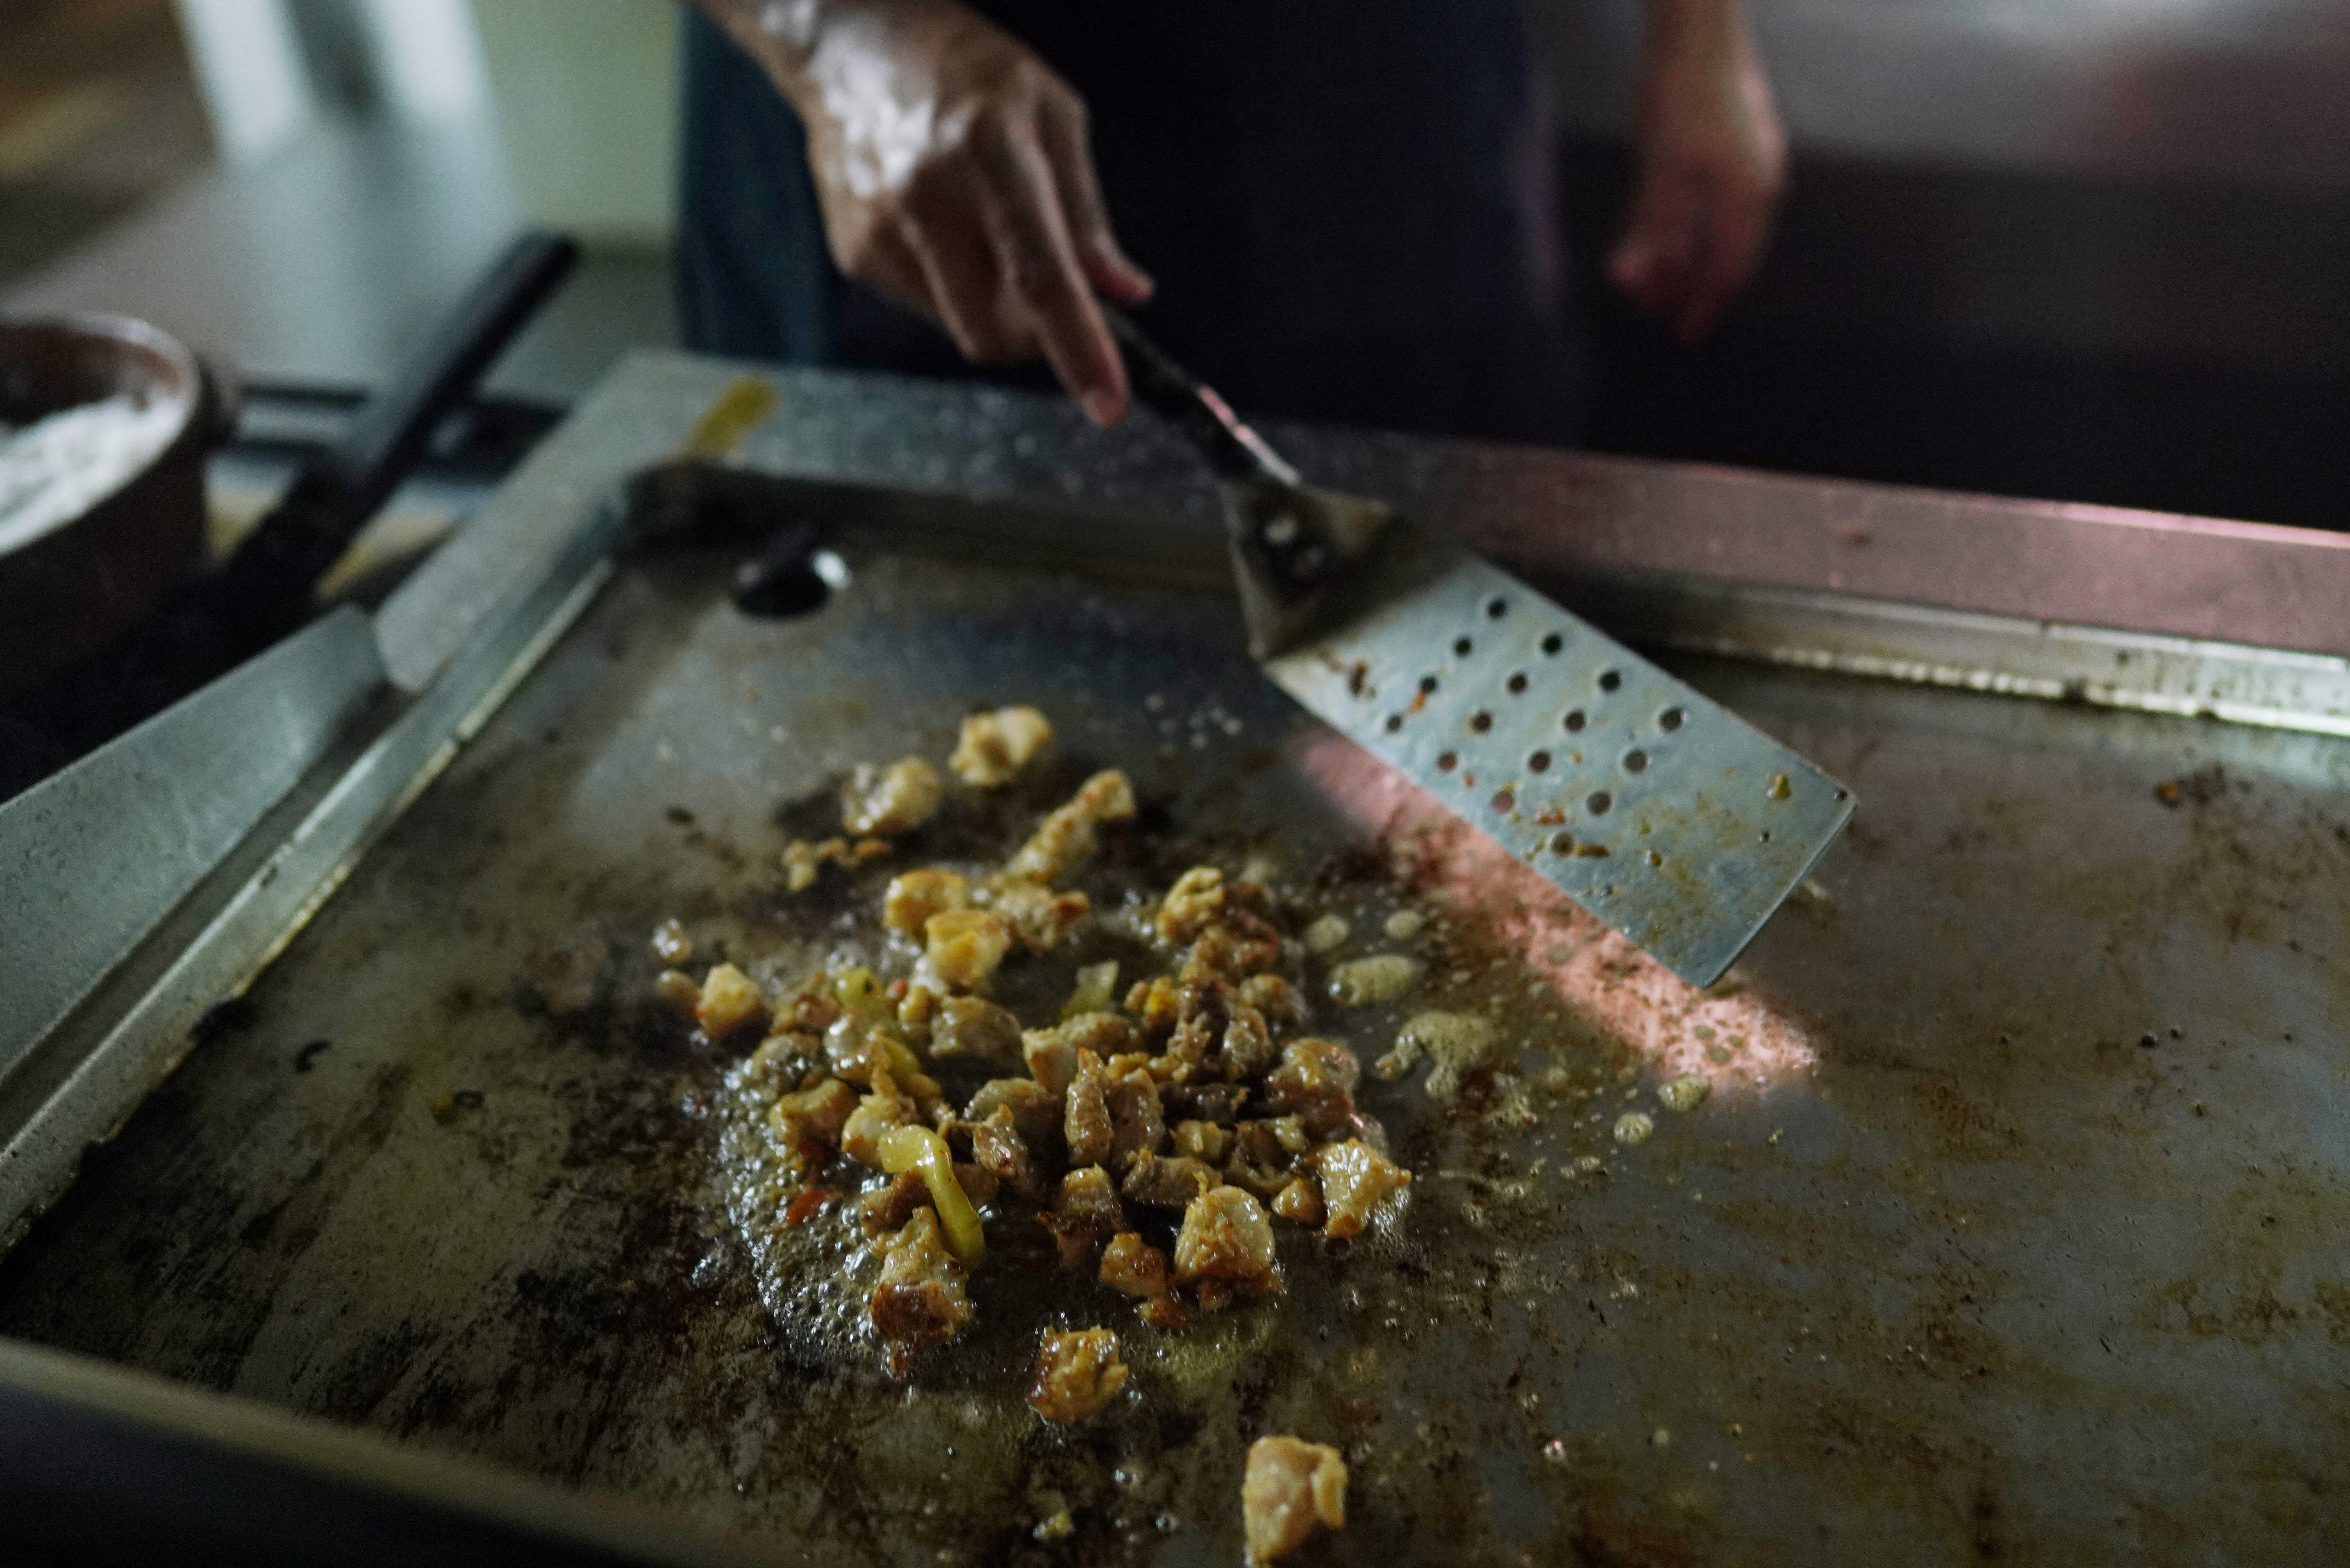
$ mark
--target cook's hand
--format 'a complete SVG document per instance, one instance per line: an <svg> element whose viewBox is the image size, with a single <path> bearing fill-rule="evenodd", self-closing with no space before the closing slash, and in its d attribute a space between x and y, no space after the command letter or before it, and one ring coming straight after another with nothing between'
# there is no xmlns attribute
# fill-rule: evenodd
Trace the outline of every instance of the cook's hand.
<svg viewBox="0 0 2350 1568"><path fill-rule="evenodd" d="M940 321L966 357L984 362L1043 355L1090 418L1105 426L1123 417L1129 395L1122 362L1095 302L1096 292L1124 304L1140 303L1153 286L1114 240L1096 177L1083 100L1028 47L954 0L797 0L790 5L702 0L767 66L807 126L811 161L832 253L843 271Z"/></svg>
<svg viewBox="0 0 2350 1568"><path fill-rule="evenodd" d="M1685 343L1702 337L1717 325L1762 259L1785 177L1785 142L1767 78L1739 0L1649 0L1648 31L1638 90L1637 130L1638 174L1628 223L1607 264L1610 278L1645 310L1666 320Z"/></svg>

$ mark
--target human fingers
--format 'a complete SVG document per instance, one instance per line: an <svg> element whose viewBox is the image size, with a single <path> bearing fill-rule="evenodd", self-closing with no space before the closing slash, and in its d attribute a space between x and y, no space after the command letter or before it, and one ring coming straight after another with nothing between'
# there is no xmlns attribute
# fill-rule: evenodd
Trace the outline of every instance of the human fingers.
<svg viewBox="0 0 2350 1568"><path fill-rule="evenodd" d="M1631 215L1607 265L1611 280L1645 311L1669 317L1678 311L1686 297L1701 245L1702 202L1691 183L1679 173L1651 169L1642 174Z"/></svg>
<svg viewBox="0 0 2350 1568"><path fill-rule="evenodd" d="M1001 268L1016 299L1027 310L1038 342L1057 377L1097 425L1114 425L1125 413L1129 394L1122 361L1107 329L1072 240L1056 182L1032 120L990 119L974 138L986 178L982 188L982 213Z"/></svg>
<svg viewBox="0 0 2350 1568"><path fill-rule="evenodd" d="M1072 239L1091 282L1099 290L1123 305L1140 305L1156 290L1154 281L1122 251L1110 224L1091 151L1087 110L1074 92L1047 92L1039 106L1039 129L1044 151L1052 170Z"/></svg>
<svg viewBox="0 0 2350 1568"><path fill-rule="evenodd" d="M1757 268L1767 245L1772 209L1770 199L1755 192L1732 188L1711 191L1700 227L1700 243L1672 315L1675 330L1684 342L1694 342L1709 335L1721 321Z"/></svg>
<svg viewBox="0 0 2350 1568"><path fill-rule="evenodd" d="M997 362L1021 358L1035 348L1033 337L1007 317L1003 305L1003 279L982 211L979 172L965 163L937 169L916 184L899 228L923 277L928 306L965 358L974 362Z"/></svg>

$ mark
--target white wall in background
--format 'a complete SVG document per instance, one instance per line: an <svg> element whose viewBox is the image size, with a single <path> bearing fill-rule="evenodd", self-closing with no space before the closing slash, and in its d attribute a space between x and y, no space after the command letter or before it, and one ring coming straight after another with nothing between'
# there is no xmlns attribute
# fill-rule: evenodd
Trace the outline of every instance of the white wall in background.
<svg viewBox="0 0 2350 1568"><path fill-rule="evenodd" d="M490 96L481 50L468 0L359 0L358 10L369 42L374 78L384 108L405 118L440 125L471 119L483 112Z"/></svg>
<svg viewBox="0 0 2350 1568"><path fill-rule="evenodd" d="M285 144L313 118L317 102L299 42L282 0L178 0L178 10L221 152L231 161L247 161L265 155Z"/></svg>
<svg viewBox="0 0 2350 1568"><path fill-rule="evenodd" d="M520 198L534 220L605 245L664 246L671 234L676 145L676 5L673 0L472 0L493 103Z"/></svg>

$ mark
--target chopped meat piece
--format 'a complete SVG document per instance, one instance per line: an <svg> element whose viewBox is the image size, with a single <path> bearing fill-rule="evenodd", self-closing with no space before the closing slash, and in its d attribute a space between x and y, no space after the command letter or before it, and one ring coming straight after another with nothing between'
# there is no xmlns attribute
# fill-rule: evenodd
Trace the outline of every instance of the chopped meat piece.
<svg viewBox="0 0 2350 1568"><path fill-rule="evenodd" d="M1299 1176L1289 1182L1275 1197L1271 1210L1275 1216L1312 1228L1323 1224L1325 1209L1318 1184L1311 1176Z"/></svg>
<svg viewBox="0 0 2350 1568"><path fill-rule="evenodd" d="M1172 1292L1157 1295L1147 1300L1139 1310L1145 1323L1165 1331L1177 1331L1189 1326L1194 1317L1191 1309Z"/></svg>
<svg viewBox="0 0 2350 1568"><path fill-rule="evenodd" d="M1232 1151L1224 1168L1229 1181L1269 1199L1287 1185L1292 1177L1290 1151L1284 1147L1276 1130L1269 1122L1259 1120L1240 1124L1235 1132Z"/></svg>
<svg viewBox="0 0 2350 1568"><path fill-rule="evenodd" d="M1162 1103L1191 1118L1222 1127L1231 1127L1237 1121L1249 1092L1246 1085L1238 1084L1211 1083L1178 1089L1171 1087L1162 1093Z"/></svg>
<svg viewBox="0 0 2350 1568"><path fill-rule="evenodd" d="M1104 1247L1098 1276L1102 1283L1137 1299L1145 1300L1162 1294L1167 1288L1169 1263L1166 1254L1134 1231L1120 1231Z"/></svg>
<svg viewBox="0 0 2350 1568"><path fill-rule="evenodd" d="M1081 891L1057 892L1039 882L1022 877L1003 877L993 879L986 889L992 907L1003 917L1023 946L1032 951L1047 951L1090 913L1090 898Z"/></svg>
<svg viewBox="0 0 2350 1568"><path fill-rule="evenodd" d="M781 1028L772 1031L753 1053L745 1065L752 1073L775 1082L801 1083L807 1072L820 1064L823 1057L822 1042L806 1033Z"/></svg>
<svg viewBox="0 0 2350 1568"><path fill-rule="evenodd" d="M922 1348L952 1338L972 1315L962 1268L947 1251L935 1211L920 1207L885 1249L880 1276L868 1303L870 1319L886 1349L891 1374L903 1378L914 1357Z"/></svg>
<svg viewBox="0 0 2350 1568"><path fill-rule="evenodd" d="M1354 1112L1352 1096L1359 1078L1359 1064L1350 1050L1338 1043L1323 1039L1306 1038L1293 1041L1282 1051L1281 1064L1265 1078L1264 1088L1268 1103L1274 1108L1296 1113L1310 1134L1318 1138L1332 1137L1346 1127Z"/></svg>
<svg viewBox="0 0 2350 1568"><path fill-rule="evenodd" d="M675 968L691 961L695 947L681 922L673 918L660 922L651 933L650 943L654 956L664 964Z"/></svg>
<svg viewBox="0 0 2350 1568"><path fill-rule="evenodd" d="M652 986L653 994L658 1000L677 1012L691 1012L699 1002L701 988L690 976L676 969L667 969L657 975Z"/></svg>
<svg viewBox="0 0 2350 1568"><path fill-rule="evenodd" d="M1031 1202L1041 1202L1046 1194L1046 1184L1036 1169L1028 1144L1016 1128L1014 1111L999 1106L986 1121L967 1124L975 1165Z"/></svg>
<svg viewBox="0 0 2350 1568"><path fill-rule="evenodd" d="M936 1103L942 1094L937 1082L923 1073L910 1048L889 1033L887 1026L850 1013L837 1021L825 1038L825 1056L834 1075L850 1082L872 1086L879 1075L888 1074L900 1092L923 1108Z"/></svg>
<svg viewBox="0 0 2350 1568"><path fill-rule="evenodd" d="M1111 1151L1115 1130L1107 1100L1107 1079L1097 1055L1082 1048L1076 1052L1076 1066L1065 1097L1065 1135L1071 1162L1095 1166L1106 1162Z"/></svg>
<svg viewBox="0 0 2350 1568"><path fill-rule="evenodd" d="M1267 922L1244 910L1232 909L1220 920L1207 927L1187 950L1179 976L1180 980L1217 979L1234 984L1279 962L1282 949L1278 933Z"/></svg>
<svg viewBox="0 0 2350 1568"><path fill-rule="evenodd" d="M1045 1332L1035 1365L1028 1402L1039 1414L1053 1421L1069 1423L1087 1418L1106 1407L1125 1387L1129 1371L1119 1360L1116 1334L1105 1327L1066 1333Z"/></svg>
<svg viewBox="0 0 2350 1568"><path fill-rule="evenodd" d="M1006 1068L1021 1063L1022 1033L1018 1019L1004 1008L979 998L950 997L940 1002L931 1026L931 1053L937 1057L971 1059Z"/></svg>
<svg viewBox="0 0 2350 1568"><path fill-rule="evenodd" d="M1011 931L1003 918L991 910L949 910L931 917L924 924L927 941L926 961L930 968L947 985L962 991L983 987L1001 962L1011 946Z"/></svg>
<svg viewBox="0 0 2350 1568"><path fill-rule="evenodd" d="M1231 1146L1232 1135L1229 1129L1210 1121L1193 1119L1179 1122L1173 1131L1173 1146L1178 1155L1201 1160L1214 1167L1222 1164Z"/></svg>
<svg viewBox="0 0 2350 1568"><path fill-rule="evenodd" d="M857 1107L858 1097L849 1085L837 1078L827 1078L811 1089L781 1096L770 1111L770 1124L780 1139L803 1160L811 1160L831 1152L837 1146L843 1127Z"/></svg>
<svg viewBox="0 0 2350 1568"><path fill-rule="evenodd" d="M919 1171L909 1170L895 1177L888 1185L858 1199L858 1216L859 1226L868 1235L898 1232L908 1223L916 1209L933 1206L930 1188Z"/></svg>
<svg viewBox="0 0 2350 1568"><path fill-rule="evenodd" d="M1121 1194L1129 1200L1152 1207L1182 1210L1218 1185L1215 1168L1200 1160L1184 1157L1170 1158L1150 1155L1136 1162L1120 1186Z"/></svg>
<svg viewBox="0 0 2350 1568"><path fill-rule="evenodd" d="M1089 1270L1096 1251L1107 1238L1127 1227L1124 1214L1107 1172L1097 1165L1070 1170L1063 1179L1050 1214L1039 1216L1055 1238L1063 1264L1073 1270Z"/></svg>
<svg viewBox="0 0 2350 1568"><path fill-rule="evenodd" d="M908 756L881 768L861 763L841 789L844 830L852 835L894 836L907 833L927 820L936 809L942 794L942 785L933 766L919 756Z"/></svg>
<svg viewBox="0 0 2350 1568"><path fill-rule="evenodd" d="M899 996L895 1015L899 1028L909 1041L927 1045L931 1042L932 1027L941 1004L947 995L926 981L901 981L893 982L891 992Z"/></svg>
<svg viewBox="0 0 2350 1568"><path fill-rule="evenodd" d="M1104 1093L1113 1128L1108 1161L1110 1170L1122 1173L1139 1158L1154 1153L1164 1145L1166 1137L1158 1085L1147 1072L1138 1068L1111 1078Z"/></svg>
<svg viewBox="0 0 2350 1568"><path fill-rule="evenodd" d="M1054 737L1050 724L1040 711L1029 706L1014 706L966 717L962 722L957 747L950 759L949 767L961 781L975 788L995 788L1008 784L1042 753Z"/></svg>
<svg viewBox="0 0 2350 1568"><path fill-rule="evenodd" d="M1222 893L1222 872L1212 866L1196 866L1183 872L1170 888L1155 918L1155 927L1161 938L1171 944L1188 944L1222 911L1225 902Z"/></svg>
<svg viewBox="0 0 2350 1568"><path fill-rule="evenodd" d="M988 1123L999 1109L1005 1111L1022 1138L1035 1147L1048 1142L1060 1128L1062 1117L1058 1100L1044 1085L1032 1079L1007 1078L989 1081L974 1093L963 1115L972 1123Z"/></svg>
<svg viewBox="0 0 2350 1568"><path fill-rule="evenodd" d="M786 876L786 889L796 893L814 884L825 864L837 864L848 867L888 853L889 846L880 839L860 838L854 844L837 836L814 844L796 840L786 846L782 857Z"/></svg>
<svg viewBox="0 0 2350 1568"><path fill-rule="evenodd" d="M1221 1042L1221 1065L1225 1076L1234 1079L1252 1078L1263 1074L1275 1061L1276 1048L1263 1017L1255 1008L1236 1002L1230 1007L1229 1019Z"/></svg>
<svg viewBox="0 0 2350 1568"><path fill-rule="evenodd" d="M830 989L828 977L817 976L804 983L800 989L778 1005L775 1014L775 1027L820 1035L837 1020L843 1011Z"/></svg>
<svg viewBox="0 0 2350 1568"><path fill-rule="evenodd" d="M1237 1001L1261 1012L1270 1024L1282 1028L1298 1028L1310 1022L1310 1010L1303 993L1281 976L1266 973L1247 976L1236 988Z"/></svg>
<svg viewBox="0 0 2350 1568"><path fill-rule="evenodd" d="M1396 1166L1358 1138L1324 1147L1312 1158L1328 1212L1322 1234L1335 1238L1360 1235L1373 1211L1390 1195L1410 1185L1411 1172Z"/></svg>
<svg viewBox="0 0 2350 1568"><path fill-rule="evenodd" d="M1171 979L1162 976L1138 982L1128 990L1123 1003L1126 1011L1134 1016L1137 1030L1147 1039L1163 1039L1180 1021L1180 990Z"/></svg>
<svg viewBox="0 0 2350 1568"><path fill-rule="evenodd" d="M592 1009L603 995L611 963L608 944L598 938L539 948L528 959L528 986L547 1015L560 1019L577 1016Z"/></svg>
<svg viewBox="0 0 2350 1568"><path fill-rule="evenodd" d="M765 1011L763 993L756 982L732 963L715 964L704 978L695 1014L704 1034L712 1041L720 1041L762 1018Z"/></svg>
<svg viewBox="0 0 2350 1568"><path fill-rule="evenodd" d="M1173 1257L1177 1281L1222 1280L1255 1282L1270 1279L1274 1263L1274 1241L1269 1219L1256 1198L1237 1187L1218 1187L1192 1200L1187 1207Z"/></svg>
<svg viewBox="0 0 2350 1568"><path fill-rule="evenodd" d="M884 923L889 929L910 934L920 933L931 916L964 908L968 902L969 886L964 877L939 867L907 871L892 878L884 896Z"/></svg>
<svg viewBox="0 0 2350 1568"><path fill-rule="evenodd" d="M1124 774L1111 769L1091 776L1067 803L1051 812L1006 867L1013 876L1048 885L1057 881L1094 849L1099 823L1133 817L1137 807L1130 784Z"/></svg>
<svg viewBox="0 0 2350 1568"><path fill-rule="evenodd" d="M1060 1028L1023 1032L1023 1059L1034 1080L1056 1100L1065 1095L1076 1071L1077 1049Z"/></svg>
<svg viewBox="0 0 2350 1568"><path fill-rule="evenodd" d="M1336 1530L1344 1527L1347 1469L1336 1449L1278 1434L1259 1438L1248 1450L1241 1497L1247 1552L1251 1564L1265 1564L1302 1545L1319 1526Z"/></svg>
<svg viewBox="0 0 2350 1568"><path fill-rule="evenodd" d="M881 1168L880 1138L891 1128L909 1124L916 1115L913 1102L899 1092L887 1071L876 1074L871 1092L861 1097L857 1109L849 1115L841 1130L841 1148L849 1157L876 1169Z"/></svg>

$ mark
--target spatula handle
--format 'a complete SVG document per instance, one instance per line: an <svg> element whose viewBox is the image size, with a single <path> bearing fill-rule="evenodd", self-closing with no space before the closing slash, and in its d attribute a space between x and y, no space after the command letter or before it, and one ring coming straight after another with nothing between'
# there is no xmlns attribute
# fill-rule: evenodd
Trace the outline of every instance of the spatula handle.
<svg viewBox="0 0 2350 1568"><path fill-rule="evenodd" d="M1296 471L1250 428L1211 388L1198 380L1150 340L1125 312L1105 302L1100 305L1104 318L1123 353L1135 392L1174 421L1222 474L1232 479L1264 478L1292 488L1300 483Z"/></svg>

